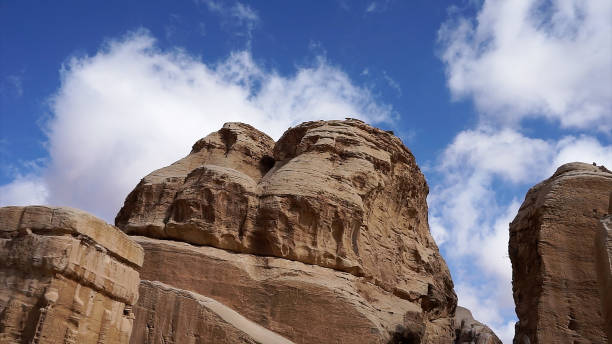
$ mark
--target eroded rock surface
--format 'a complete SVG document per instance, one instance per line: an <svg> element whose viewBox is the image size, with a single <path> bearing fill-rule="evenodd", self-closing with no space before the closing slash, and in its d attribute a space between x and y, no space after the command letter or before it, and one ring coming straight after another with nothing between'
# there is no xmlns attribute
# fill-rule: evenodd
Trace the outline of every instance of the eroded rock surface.
<svg viewBox="0 0 612 344"><path fill-rule="evenodd" d="M374 344L403 332L406 338L415 335L428 338L425 342L448 343L453 336L451 320L457 302L449 272L429 231L427 220L427 184L412 155L397 137L359 120L307 122L289 129L276 144L266 135L247 125L233 123L197 142L188 156L145 177L130 194L116 219L116 225L130 234L177 241L199 246L209 246L242 254L255 260L245 266L260 266L259 256L283 258L283 262L310 264L334 276L317 282L317 278L298 282L293 289L283 285L289 277L260 277L281 284L278 294L268 294L276 288L273 282L264 283L249 275L251 288L261 291L242 297L222 296L228 289L243 294L233 280L221 283L225 276L243 276L244 272L229 273L235 264L229 258L217 270L181 276L172 272L187 263L197 271L209 268L203 261L216 261L201 254L196 262L188 255L170 250L153 248L169 244L162 241L148 244L144 273L147 280L156 280L218 300L254 321L299 343L321 342L322 336L348 343L370 338ZM311 316L321 334L304 333L303 322L295 311L296 307ZM379 320L374 302L394 305L392 320ZM334 293L334 289L323 285L328 282L361 301L349 302ZM338 305L338 315L329 319L321 318L330 302ZM282 274L304 276L309 276L295 267ZM356 330L343 338L338 332L345 328ZM354 285L370 290L363 296ZM175 261L180 265L173 269L165 267ZM300 308L293 303L310 300ZM342 313L358 314L353 318ZM261 307L270 311L259 313Z"/></svg>
<svg viewBox="0 0 612 344"><path fill-rule="evenodd" d="M610 204L609 215L605 216L601 221L601 226L595 238L596 260L596 268L598 279L604 323L604 327L608 338L612 338L612 192L610 198Z"/></svg>
<svg viewBox="0 0 612 344"><path fill-rule="evenodd" d="M457 306L454 321L456 337L454 343L457 344L502 344L501 341L489 327L475 320L469 310L461 306Z"/></svg>
<svg viewBox="0 0 612 344"><path fill-rule="evenodd" d="M398 339L414 338L425 343L448 343L452 335L449 331L450 319L444 318L429 322L418 304L398 298L364 279L344 272L280 258L241 254L211 247L198 247L186 243L140 237L132 237L145 249L146 257L141 273L143 280L153 279L183 290L188 290L211 298L237 311L247 318L297 343L388 343L394 336ZM142 294L138 304L146 308L146 304L157 301L148 299L148 294Z"/></svg>
<svg viewBox="0 0 612 344"><path fill-rule="evenodd" d="M515 343L605 343L607 339L604 327L604 317L601 307L602 303L596 267L595 240L600 227L600 218L607 212L609 195L612 190L612 173L605 168L581 163L572 163L561 166L552 177L530 189L516 217L510 226L509 253L513 268L513 288L518 320L515 332Z"/></svg>
<svg viewBox="0 0 612 344"><path fill-rule="evenodd" d="M140 296L141 300L136 307L136 316L131 342L135 344L148 343L160 344L169 343L241 343L292 344L292 342L250 321L228 307L214 300L192 292L172 287L161 282L142 280L140 286Z"/></svg>
<svg viewBox="0 0 612 344"><path fill-rule="evenodd" d="M0 208L0 316L0 343L129 343L133 320L132 307L138 298L139 274L137 270L143 263L143 249L118 229L89 214L75 209L37 206Z"/></svg>

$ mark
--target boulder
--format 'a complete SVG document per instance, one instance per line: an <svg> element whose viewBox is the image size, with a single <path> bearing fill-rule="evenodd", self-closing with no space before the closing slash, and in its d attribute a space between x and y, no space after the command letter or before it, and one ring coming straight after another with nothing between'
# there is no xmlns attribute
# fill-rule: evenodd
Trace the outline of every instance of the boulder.
<svg viewBox="0 0 612 344"><path fill-rule="evenodd" d="M607 339L604 327L604 316L601 309L602 301L596 265L595 241L599 231L601 217L607 212L609 195L612 190L612 173L603 167L580 163L571 163L559 167L553 176L530 189L516 217L510 225L509 253L513 269L513 293L518 319L515 331L515 343L605 343Z"/></svg>
<svg viewBox="0 0 612 344"><path fill-rule="evenodd" d="M118 229L80 210L62 207L31 206L0 208L0 319L0 343L129 343L134 315L132 309L138 298L139 275L138 270L143 262L143 249Z"/></svg>

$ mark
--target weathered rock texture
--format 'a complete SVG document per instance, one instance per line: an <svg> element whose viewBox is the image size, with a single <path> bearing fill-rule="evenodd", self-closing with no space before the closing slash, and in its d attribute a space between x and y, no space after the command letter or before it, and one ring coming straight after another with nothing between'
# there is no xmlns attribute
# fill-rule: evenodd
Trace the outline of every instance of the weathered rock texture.
<svg viewBox="0 0 612 344"><path fill-rule="evenodd" d="M188 156L145 177L130 194L116 219L116 224L129 234L183 242L193 245L213 247L247 255L220 260L214 258L210 247L193 256L183 253L201 249L190 246L168 249L165 241L148 242L143 279L161 281L169 285L216 299L256 322L299 343L326 342L350 343L359 342L382 342L393 337L421 338L425 342L448 343L454 335L451 323L456 305L456 298L449 272L429 232L426 199L428 187L412 155L397 137L356 120L307 122L288 130L276 144L264 134L245 124L231 123L196 143ZM269 257L277 257L285 264L298 264L269 271L264 267L275 259ZM377 303L387 304L392 315L383 315ZM313 322L305 327L304 313ZM244 261L244 267L237 266L233 260Z"/></svg>
<svg viewBox="0 0 612 344"><path fill-rule="evenodd" d="M602 304L601 303L604 321L604 326L608 339L612 338L612 193L610 196L610 204L609 215L605 217L601 220L601 227L595 238L596 260L596 269L598 277L600 295Z"/></svg>
<svg viewBox="0 0 612 344"><path fill-rule="evenodd" d="M513 289L518 321L515 327L515 343L606 343L607 337L604 328L604 316L601 308L602 302L596 267L595 240L600 228L600 219L608 209L608 198L612 188L612 173L605 168L581 163L572 163L561 166L552 177L530 189L516 217L510 226L509 253L513 268Z"/></svg>
<svg viewBox="0 0 612 344"><path fill-rule="evenodd" d="M0 343L128 343L133 323L132 307L138 298L139 275L137 270L143 263L143 250L121 231L90 215L76 209L32 206L28 207L0 207Z"/></svg>
<svg viewBox="0 0 612 344"><path fill-rule="evenodd" d="M292 344L292 342L248 320L236 312L214 300L195 293L171 287L160 282L143 280L140 285L140 295L143 301L136 307L136 316L131 343L240 343Z"/></svg>
<svg viewBox="0 0 612 344"><path fill-rule="evenodd" d="M212 298L237 311L247 318L297 343L379 343L389 341L392 336L413 336L417 338L447 336L443 343L449 343L445 326L449 326L448 319L439 319L433 326L424 322L424 315L419 305L397 297L360 278L348 273L280 258L235 253L211 247L198 247L184 243L140 237L133 237L145 250L146 256L141 275L143 279L154 279L181 289L190 291ZM149 302L146 294L139 300L139 306ZM141 342L135 331L133 343Z"/></svg>
<svg viewBox="0 0 612 344"><path fill-rule="evenodd" d="M456 337L454 343L457 344L501 344L501 341L489 327L475 320L469 310L461 306L457 306L454 321Z"/></svg>

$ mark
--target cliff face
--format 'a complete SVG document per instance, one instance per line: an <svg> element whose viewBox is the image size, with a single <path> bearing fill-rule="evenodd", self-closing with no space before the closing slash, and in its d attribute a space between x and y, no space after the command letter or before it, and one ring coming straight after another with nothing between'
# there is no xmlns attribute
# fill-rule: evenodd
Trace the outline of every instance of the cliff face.
<svg viewBox="0 0 612 344"><path fill-rule="evenodd" d="M514 300L519 321L516 325L515 343L597 343L606 342L605 316L601 305L606 303L600 292L600 282L606 272L604 262L599 274L597 267L597 246L606 247L598 237L601 230L600 220L608 210L610 193L612 189L612 173L604 168L580 163L572 163L561 166L552 177L530 189L518 214L510 226L509 254L512 262Z"/></svg>
<svg viewBox="0 0 612 344"><path fill-rule="evenodd" d="M0 207L0 329L0 343L129 343L134 316L132 308L138 298L139 275L137 270L143 263L143 249L119 230L88 214L73 208L29 207Z"/></svg>
<svg viewBox="0 0 612 344"><path fill-rule="evenodd" d="M612 338L612 191L610 197L610 204L607 216L601 220L601 225L595 238L596 272L597 272L601 302L601 306L604 322L604 326L608 339Z"/></svg>
<svg viewBox="0 0 612 344"><path fill-rule="evenodd" d="M264 134L245 124L231 123L196 143L188 156L145 177L130 194L116 219L116 224L128 234L148 237L135 239L145 247L146 256L142 274L144 280L160 281L170 286L213 298L238 311L247 318L298 343L327 342L331 337L339 343L404 341L448 343L454 337L452 323L456 301L450 274L429 232L426 199L428 187L412 155L397 137L356 120L307 122L289 129L276 144ZM148 301L142 297L138 308L147 313Z"/></svg>

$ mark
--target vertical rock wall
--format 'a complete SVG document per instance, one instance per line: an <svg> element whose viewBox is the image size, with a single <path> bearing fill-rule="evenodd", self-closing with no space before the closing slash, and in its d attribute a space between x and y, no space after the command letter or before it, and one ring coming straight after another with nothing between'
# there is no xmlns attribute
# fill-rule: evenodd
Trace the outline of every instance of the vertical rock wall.
<svg viewBox="0 0 612 344"><path fill-rule="evenodd" d="M143 263L143 250L119 230L88 214L75 209L33 206L0 208L0 343L129 343L134 316L132 309L138 298L139 274L137 270Z"/></svg>
<svg viewBox="0 0 612 344"><path fill-rule="evenodd" d="M602 300L596 265L596 238L600 232L600 220L608 210L608 201L612 186L612 173L605 168L581 163L572 163L561 166L552 177L530 189L516 217L510 226L509 252L513 269L513 289L518 319L515 332L515 343L605 343L607 337L604 328L604 313L601 308Z"/></svg>
<svg viewBox="0 0 612 344"><path fill-rule="evenodd" d="M601 309L603 314L604 326L608 339L612 338L612 191L610 194L610 205L608 211L608 215L602 218L600 227L595 237L596 272L597 272L601 302Z"/></svg>

